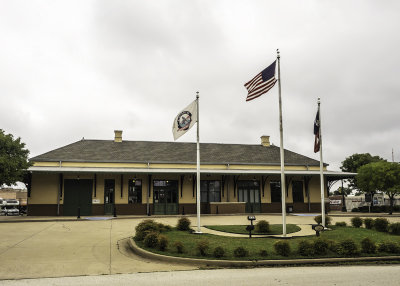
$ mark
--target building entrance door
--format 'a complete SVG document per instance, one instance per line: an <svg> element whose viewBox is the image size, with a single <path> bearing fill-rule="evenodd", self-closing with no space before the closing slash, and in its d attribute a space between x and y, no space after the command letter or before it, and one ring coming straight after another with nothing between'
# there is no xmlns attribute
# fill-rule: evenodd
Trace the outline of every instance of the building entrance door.
<svg viewBox="0 0 400 286"><path fill-rule="evenodd" d="M174 180L154 180L153 182L154 214L178 214L178 181Z"/></svg>
<svg viewBox="0 0 400 286"><path fill-rule="evenodd" d="M246 202L246 207L245 209L246 213L258 213L261 211L260 196L260 189L259 182L257 181L239 181L238 184L238 201L241 202Z"/></svg>
<svg viewBox="0 0 400 286"><path fill-rule="evenodd" d="M104 214L109 215L113 214L114 210L115 196L115 180L113 179L105 179L104 184Z"/></svg>
<svg viewBox="0 0 400 286"><path fill-rule="evenodd" d="M77 216L79 211L79 214L84 216L91 215L92 202L92 198L93 180L87 179L64 179L64 192L63 215L66 216Z"/></svg>

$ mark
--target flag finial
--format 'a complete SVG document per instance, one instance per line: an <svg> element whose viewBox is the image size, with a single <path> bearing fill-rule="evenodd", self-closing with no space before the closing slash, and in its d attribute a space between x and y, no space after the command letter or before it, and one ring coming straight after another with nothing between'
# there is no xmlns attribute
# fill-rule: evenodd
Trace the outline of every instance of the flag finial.
<svg viewBox="0 0 400 286"><path fill-rule="evenodd" d="M199 97L199 91L197 91L196 94L196 99L200 98Z"/></svg>
<svg viewBox="0 0 400 286"><path fill-rule="evenodd" d="M277 51L277 58L280 59L280 52L278 48Z"/></svg>

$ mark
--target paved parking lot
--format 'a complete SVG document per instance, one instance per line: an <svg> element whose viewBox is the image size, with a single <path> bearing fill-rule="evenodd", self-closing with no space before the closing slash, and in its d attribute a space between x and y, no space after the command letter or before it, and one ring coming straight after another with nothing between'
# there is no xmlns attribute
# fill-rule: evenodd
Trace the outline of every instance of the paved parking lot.
<svg viewBox="0 0 400 286"><path fill-rule="evenodd" d="M133 235L135 227L143 218L130 218L128 219L113 219L94 221L90 220L72 221L48 221L0 223L0 279L14 279L44 277L54 277L146 272L197 269L193 266L176 265L145 260L132 254L127 247L125 239ZM246 216L202 216L202 225L213 224L248 224ZM304 224L314 223L312 216L287 216L287 223ZM277 215L266 216L258 215L257 219L266 219L272 224L281 223L281 216ZM160 222L172 225L176 224L178 217L154 218ZM333 217L334 221L350 221L350 217ZM390 221L400 221L400 217L392 217ZM196 217L191 217L192 223L196 225Z"/></svg>

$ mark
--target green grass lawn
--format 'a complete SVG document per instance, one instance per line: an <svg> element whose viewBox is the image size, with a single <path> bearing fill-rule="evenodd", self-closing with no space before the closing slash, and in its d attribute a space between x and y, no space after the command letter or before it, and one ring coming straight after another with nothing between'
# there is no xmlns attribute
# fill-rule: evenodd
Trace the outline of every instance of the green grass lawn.
<svg viewBox="0 0 400 286"><path fill-rule="evenodd" d="M296 250L299 242L302 240L314 240L315 236L310 237L296 238L288 239L292 252L289 257L283 257L275 253L273 245L279 239L273 238L238 238L219 236L208 234L193 234L186 231L178 231L174 229L167 232L162 233L168 237L169 243L166 251L161 251L157 249L151 249L144 247L143 242L137 241L138 246L153 252L166 255L183 257L217 259L213 257L213 251L218 246L225 248L225 256L221 259L238 260L286 259L303 258L310 258L299 255ZM363 238L368 237L376 243L390 241L400 243L400 237L386 233L379 232L362 228L344 227L337 227L333 226L331 231L322 232L320 237L325 239L332 240L337 242L351 237L356 243L360 250L360 243ZM206 257L199 256L196 249L197 243L202 240L208 240L210 248ZM233 254L234 249L240 246L245 247L249 252L249 256L245 258L236 258ZM181 254L177 253L176 248L173 246L176 241L183 242L185 253ZM369 254L365 254L361 253L360 256L376 256L395 255L385 253ZM339 255L329 250L328 254L320 257L339 257ZM268 256L260 256L260 250L267 250Z"/></svg>
<svg viewBox="0 0 400 286"><path fill-rule="evenodd" d="M246 234L250 233L246 230L246 225L212 225L208 226L205 226L205 227L213 230L231 233L242 234ZM278 235L282 234L282 224L272 224L274 225L270 225L270 232L266 233L259 233L254 230L252 234L276 235ZM296 232L301 230L302 229L298 226L293 224L287 224L286 227L287 233L291 233Z"/></svg>

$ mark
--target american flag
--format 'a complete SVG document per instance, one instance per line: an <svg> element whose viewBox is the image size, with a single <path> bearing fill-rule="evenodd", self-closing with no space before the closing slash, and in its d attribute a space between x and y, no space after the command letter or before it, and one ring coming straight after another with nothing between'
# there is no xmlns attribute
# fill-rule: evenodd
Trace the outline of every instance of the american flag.
<svg viewBox="0 0 400 286"><path fill-rule="evenodd" d="M276 61L273 62L273 63L261 72L254 77L254 78L244 85L248 91L248 95L247 96L246 101L249 101L254 99L269 91L275 84L276 83L275 72Z"/></svg>
<svg viewBox="0 0 400 286"><path fill-rule="evenodd" d="M314 123L314 133L315 137L314 146L314 153L317 153L320 149L320 139L319 135L320 129L319 112L318 110L316 116Z"/></svg>

